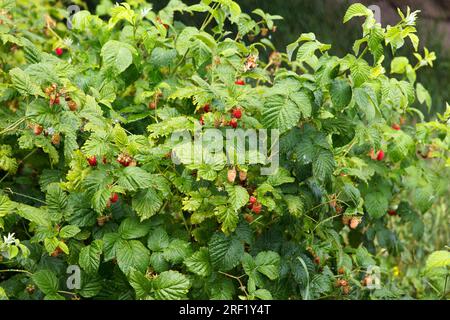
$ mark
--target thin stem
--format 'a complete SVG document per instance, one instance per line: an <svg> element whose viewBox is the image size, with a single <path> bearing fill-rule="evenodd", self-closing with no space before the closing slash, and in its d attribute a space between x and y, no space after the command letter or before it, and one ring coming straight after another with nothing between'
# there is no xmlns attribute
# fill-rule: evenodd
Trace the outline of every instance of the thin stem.
<svg viewBox="0 0 450 320"><path fill-rule="evenodd" d="M322 224L328 221L340 216L340 214L336 215L335 215L323 220L315 226L313 230L311 231L314 231Z"/></svg>
<svg viewBox="0 0 450 320"><path fill-rule="evenodd" d="M4 270L0 270L0 273L5 272L15 272L24 273L30 276L34 275L30 272L26 270L16 269L6 269Z"/></svg>
<svg viewBox="0 0 450 320"><path fill-rule="evenodd" d="M1 131L0 134L1 135L9 131L11 131L15 129L17 127L23 122L27 119L27 117L23 117Z"/></svg>
<svg viewBox="0 0 450 320"><path fill-rule="evenodd" d="M367 45L365 48L358 57L357 59L359 60L367 53L368 49Z"/></svg>
<svg viewBox="0 0 450 320"><path fill-rule="evenodd" d="M3 191L10 193L12 195L16 195L33 200L39 202L43 204L47 204L46 202L36 198L23 194L14 191L10 188L7 188Z"/></svg>
<svg viewBox="0 0 450 320"><path fill-rule="evenodd" d="M243 291L247 298L249 297L248 292L247 292L243 283L240 279L246 275L236 276L220 271L218 271L219 273L224 275L230 278L237 280L239 282L240 288Z"/></svg>
<svg viewBox="0 0 450 320"><path fill-rule="evenodd" d="M217 3L213 5L211 10L208 14L200 29L200 31L203 31L211 21L213 19L214 15L211 13L216 10L220 4L221 3Z"/></svg>

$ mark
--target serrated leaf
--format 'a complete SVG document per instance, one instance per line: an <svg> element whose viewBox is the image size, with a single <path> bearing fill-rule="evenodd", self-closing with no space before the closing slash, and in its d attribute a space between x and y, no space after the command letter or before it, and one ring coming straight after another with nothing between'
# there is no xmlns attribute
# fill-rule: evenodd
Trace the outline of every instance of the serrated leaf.
<svg viewBox="0 0 450 320"><path fill-rule="evenodd" d="M19 68L15 68L9 71L9 72L12 82L14 86L19 92L21 94L25 96L31 95L34 96L42 94L41 90L36 83L32 80L28 74Z"/></svg>
<svg viewBox="0 0 450 320"><path fill-rule="evenodd" d="M130 284L134 289L136 294L136 298L138 299L142 299L146 297L150 294L152 289L152 285L151 281L147 278L146 279L145 275L140 272L136 270L132 270L130 273L129 278Z"/></svg>
<svg viewBox="0 0 450 320"><path fill-rule="evenodd" d="M167 233L162 227L158 227L150 232L147 243L148 248L152 251L161 251L168 247L170 243L170 239Z"/></svg>
<svg viewBox="0 0 450 320"><path fill-rule="evenodd" d="M230 204L233 210L238 210L247 204L249 197L247 190L241 186L235 185L226 185L226 190L228 194L228 201Z"/></svg>
<svg viewBox="0 0 450 320"><path fill-rule="evenodd" d="M315 157L313 161L313 172L314 176L322 180L326 178L332 174L335 166L335 162L333 154L331 151L323 148L318 148L315 153Z"/></svg>
<svg viewBox="0 0 450 320"><path fill-rule="evenodd" d="M141 190L133 197L132 202L132 206L135 211L142 221L151 217L158 212L163 204L163 200L161 196L154 190L149 188L145 190Z"/></svg>
<svg viewBox="0 0 450 320"><path fill-rule="evenodd" d="M61 229L59 234L61 238L66 239L74 237L76 235L81 232L81 230L78 226L72 225L67 225L62 228Z"/></svg>
<svg viewBox="0 0 450 320"><path fill-rule="evenodd" d="M299 122L301 114L300 110L297 105L286 97L280 94L269 96L266 100L262 114L263 118L263 124L269 128L276 128L280 130L280 134L285 132L295 126Z"/></svg>
<svg viewBox="0 0 450 320"><path fill-rule="evenodd" d="M141 272L145 272L149 264L150 255L149 252L141 242L136 240L120 240L115 244L117 260L120 269L127 275L133 268Z"/></svg>
<svg viewBox="0 0 450 320"><path fill-rule="evenodd" d="M235 238L226 236L223 234L217 233L212 236L208 246L212 265L220 270L224 271L228 271L239 264L240 260L244 254L244 247L241 241Z"/></svg>
<svg viewBox="0 0 450 320"><path fill-rule="evenodd" d="M185 299L191 285L189 279L184 275L176 271L171 270L160 273L156 278L152 280L152 295L155 299L160 300L178 300Z"/></svg>
<svg viewBox="0 0 450 320"><path fill-rule="evenodd" d="M345 108L350 102L352 97L352 89L348 81L341 79L335 79L331 82L330 91L331 99L333 103L333 105L337 110L341 110Z"/></svg>
<svg viewBox="0 0 450 320"><path fill-rule="evenodd" d="M361 3L355 3L350 6L347 10L343 19L344 24L354 17L364 16L368 16L373 15L373 12Z"/></svg>
<svg viewBox="0 0 450 320"><path fill-rule="evenodd" d="M234 231L238 223L239 219L239 217L237 211L232 208L227 207L223 206L219 206L221 207L216 208L215 215L217 216L218 220L218 221L222 223L221 230L226 234L228 234Z"/></svg>
<svg viewBox="0 0 450 320"><path fill-rule="evenodd" d="M15 203L10 200L7 196L0 194L0 218L5 216L11 212L15 207L16 206Z"/></svg>
<svg viewBox="0 0 450 320"><path fill-rule="evenodd" d="M258 289L252 293L259 299L264 300L273 300L273 298L270 292L266 289Z"/></svg>
<svg viewBox="0 0 450 320"><path fill-rule="evenodd" d="M137 219L129 217L129 218L124 219L120 225L118 232L123 239L135 239L143 237L147 235L150 229L150 224L147 222L139 222Z"/></svg>
<svg viewBox="0 0 450 320"><path fill-rule="evenodd" d="M87 273L92 274L96 273L99 267L100 263L100 258L102 253L103 247L103 242L100 240L95 240L88 246L84 247L80 250L79 259L79 263L80 267L84 269Z"/></svg>
<svg viewBox="0 0 450 320"><path fill-rule="evenodd" d="M369 79L371 73L371 69L367 62L364 60L357 59L354 62L350 67L352 80L353 80L355 87L359 87L365 82Z"/></svg>
<svg viewBox="0 0 450 320"><path fill-rule="evenodd" d="M302 200L299 196L287 195L285 195L284 198L287 204L289 213L294 216L299 217L303 214L304 210L304 204Z"/></svg>
<svg viewBox="0 0 450 320"><path fill-rule="evenodd" d="M42 208L38 208L30 206L23 204L18 204L17 209L17 213L22 217L41 226L45 226L47 227L51 225L51 220L49 215L47 211Z"/></svg>
<svg viewBox="0 0 450 320"><path fill-rule="evenodd" d="M128 190L135 191L139 189L147 188L151 186L151 181L152 175L146 171L139 167L126 167L121 173L117 182L118 185Z"/></svg>
<svg viewBox="0 0 450 320"><path fill-rule="evenodd" d="M106 66L113 67L118 73L122 73L124 71L132 64L133 60L133 55L137 52L131 45L118 41L114 40L110 40L104 44L101 50L101 54L103 61Z"/></svg>
<svg viewBox="0 0 450 320"><path fill-rule="evenodd" d="M269 279L274 280L279 277L280 261L280 257L277 252L269 251L259 252L255 259L256 269L261 273L267 276Z"/></svg>
<svg viewBox="0 0 450 320"><path fill-rule="evenodd" d="M280 167L279 167L277 171L268 177L267 182L274 187L279 186L283 184L290 183L294 182L295 180L292 176L291 178L289 171L284 168Z"/></svg>
<svg viewBox="0 0 450 320"><path fill-rule="evenodd" d="M170 244L164 249L163 253L164 259L174 264L180 263L191 254L192 250L191 249L190 243L180 239L175 239L170 242Z"/></svg>
<svg viewBox="0 0 450 320"><path fill-rule="evenodd" d="M371 192L364 197L364 205L367 211L371 217L375 219L383 216L386 214L389 205L388 200L383 193L376 191L372 192Z"/></svg>
<svg viewBox="0 0 450 320"><path fill-rule="evenodd" d="M207 277L211 274L212 268L211 263L209 257L209 253L207 248L200 248L199 251L198 251L184 261L184 263L190 272L194 272L193 273L202 277Z"/></svg>
<svg viewBox="0 0 450 320"><path fill-rule="evenodd" d="M429 270L435 268L446 267L450 266L450 253L449 251L439 250L441 251L436 251L430 254L427 259L426 262L426 270Z"/></svg>
<svg viewBox="0 0 450 320"><path fill-rule="evenodd" d="M58 281L56 276L52 271L44 269L45 270L40 270L35 273L31 277L33 281L44 294L49 295L56 294L58 290Z"/></svg>
<svg viewBox="0 0 450 320"><path fill-rule="evenodd" d="M67 205L67 194L63 192L62 188L56 183L52 183L54 184L50 184L47 188L46 200L48 207L50 213L59 214L61 215L65 209Z"/></svg>

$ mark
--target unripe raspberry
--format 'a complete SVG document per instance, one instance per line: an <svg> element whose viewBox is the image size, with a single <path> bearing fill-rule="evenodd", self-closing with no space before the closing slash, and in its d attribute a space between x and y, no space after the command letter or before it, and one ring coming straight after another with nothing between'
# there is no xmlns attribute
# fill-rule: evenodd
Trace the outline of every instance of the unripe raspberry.
<svg viewBox="0 0 450 320"><path fill-rule="evenodd" d="M230 169L229 169L227 173L227 180L231 183L233 183L235 181L236 177L236 169L234 168Z"/></svg>

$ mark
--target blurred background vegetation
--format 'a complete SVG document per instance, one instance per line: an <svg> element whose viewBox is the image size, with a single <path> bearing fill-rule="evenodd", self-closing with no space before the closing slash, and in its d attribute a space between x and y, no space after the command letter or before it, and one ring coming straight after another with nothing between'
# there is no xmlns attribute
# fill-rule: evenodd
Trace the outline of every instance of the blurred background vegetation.
<svg viewBox="0 0 450 320"><path fill-rule="evenodd" d="M358 21L342 25L342 19L346 10L351 3L360 2L366 5L378 5L381 10L381 21L383 26L395 24L398 19L396 8L400 8L404 13L408 5L413 10L421 10L417 26L419 36L422 41L420 46L423 53L423 46L435 52L438 58L433 69L425 68L419 72L417 81L423 84L429 91L432 97L433 104L430 110L416 102L416 107L423 111L427 118L434 118L437 112L443 112L445 108L445 102L450 100L450 0L327 0L237 0L243 11L249 13L256 8L260 8L266 12L283 16L285 20L277 21L277 32L269 36L278 50L285 51L286 45L296 40L302 32L314 32L321 42L332 44L331 53L339 56L343 56L350 51L353 41L360 37L361 30ZM74 1L63 1L69 3L78 3L88 8L91 12L95 12L98 5L107 8L117 1L107 0L76 0ZM146 0L153 5L154 10L158 10L166 6L169 0ZM203 18L197 15L195 19L185 16L181 19L186 23L191 24L201 24ZM414 63L415 59L411 53L411 46L406 46L400 51ZM183 0L188 4L198 3L200 0ZM390 65L390 57L387 55L385 67Z"/></svg>

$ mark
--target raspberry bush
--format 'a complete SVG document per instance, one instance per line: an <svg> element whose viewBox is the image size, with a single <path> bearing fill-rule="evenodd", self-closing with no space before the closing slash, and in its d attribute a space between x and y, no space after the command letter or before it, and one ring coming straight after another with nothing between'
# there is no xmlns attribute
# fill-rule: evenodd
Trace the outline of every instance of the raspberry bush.
<svg viewBox="0 0 450 320"><path fill-rule="evenodd" d="M66 8L44 1L0 0L1 79L0 158L0 297L14 299L329 299L441 298L447 293L449 253L443 244L418 271L424 283L406 285L390 271L389 259L403 256L410 244L420 242L425 231L424 214L448 195L450 131L450 110L426 123L416 103L431 104L424 84L416 83L416 72L433 65L435 54L420 46L415 27L416 12L399 12L399 23L384 28L375 21L372 11L360 4L350 6L342 22L363 18L361 37L343 58L330 54L331 45L322 43L312 33L305 33L284 50L276 51L268 36L277 37L276 23L281 17L258 10L244 14L233 0L205 0L190 6L174 0L158 13L143 1L130 1L114 6L103 0L95 15L83 9L71 18L71 30L65 25ZM197 126L222 130L239 128L278 129L280 168L268 177L259 173L265 163L230 165L225 158L212 164L175 164L172 151L180 147L170 137L179 130L193 131ZM67 289L70 265L81 269L81 287ZM381 268L381 288L370 288L374 276L366 273L375 267ZM396 54L402 46L414 51L416 62ZM202 26L186 25L190 15L203 15ZM390 66L383 64L385 55L395 56ZM448 214L444 212L443 223L448 223Z"/></svg>

